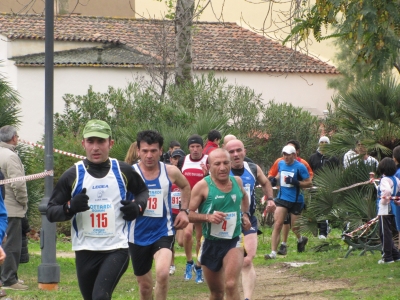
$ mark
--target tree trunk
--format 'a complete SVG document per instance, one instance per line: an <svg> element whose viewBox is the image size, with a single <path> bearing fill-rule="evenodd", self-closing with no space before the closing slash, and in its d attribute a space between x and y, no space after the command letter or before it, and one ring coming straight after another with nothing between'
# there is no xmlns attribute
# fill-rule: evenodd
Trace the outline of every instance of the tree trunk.
<svg viewBox="0 0 400 300"><path fill-rule="evenodd" d="M194 0L177 0L176 9L175 23L176 43L176 64L175 62L176 70L175 81L178 86L184 83L192 80L192 28L193 22L194 4Z"/></svg>

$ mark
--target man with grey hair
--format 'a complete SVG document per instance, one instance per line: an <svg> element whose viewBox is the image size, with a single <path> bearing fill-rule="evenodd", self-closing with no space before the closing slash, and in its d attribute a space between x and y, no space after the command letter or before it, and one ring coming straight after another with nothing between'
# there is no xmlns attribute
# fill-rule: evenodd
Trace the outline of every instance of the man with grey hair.
<svg viewBox="0 0 400 300"><path fill-rule="evenodd" d="M25 181L18 181L5 185L5 195L4 200L8 215L8 225L6 231L7 239L3 245L3 248L7 255L4 263L1 269L1 279L4 289L21 290L25 290L29 287L18 280L17 273L20 261L22 242L22 218L24 218L27 211L28 201L27 189ZM18 135L15 127L7 125L0 128L0 167L6 179L25 176L24 167L18 155L15 150L18 142Z"/></svg>

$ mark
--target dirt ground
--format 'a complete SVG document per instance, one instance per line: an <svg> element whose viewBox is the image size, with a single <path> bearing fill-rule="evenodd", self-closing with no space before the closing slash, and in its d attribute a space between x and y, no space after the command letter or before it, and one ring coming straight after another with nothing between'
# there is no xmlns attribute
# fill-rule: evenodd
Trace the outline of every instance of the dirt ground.
<svg viewBox="0 0 400 300"><path fill-rule="evenodd" d="M329 298L323 296L323 291L333 290L337 290L350 287L347 283L342 281L310 280L300 277L289 272L290 268L294 268L288 263L280 263L270 267L256 267L257 282L253 296L253 300L279 299L284 300L301 300L305 299L310 300L325 300Z"/></svg>
<svg viewBox="0 0 400 300"><path fill-rule="evenodd" d="M298 276L288 271L292 268L297 267L301 267L301 263L282 262L268 267L256 267L257 281L252 300L266 300L270 299L289 300L328 300L329 298L323 296L323 292L328 290L332 291L350 287L345 281L311 280L304 278ZM72 252L57 252L57 257L74 258L74 253ZM199 294L195 297L191 296L190 299L193 300L208 299L208 294Z"/></svg>

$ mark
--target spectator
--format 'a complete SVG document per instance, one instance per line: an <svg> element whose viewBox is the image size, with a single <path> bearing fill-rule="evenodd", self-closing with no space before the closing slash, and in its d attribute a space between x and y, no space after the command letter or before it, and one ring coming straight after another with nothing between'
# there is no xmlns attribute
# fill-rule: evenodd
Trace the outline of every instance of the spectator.
<svg viewBox="0 0 400 300"><path fill-rule="evenodd" d="M396 261L400 261L400 252L394 244L392 232L395 228L395 218L393 214L395 206L394 201L390 201L390 197L396 195L400 185L400 180L394 176L396 172L396 164L390 157L386 157L378 164L378 173L382 175L382 177L378 189L378 197L377 201L379 222L379 231L382 244L382 259L378 261L378 264L383 264L392 263Z"/></svg>
<svg viewBox="0 0 400 300"><path fill-rule="evenodd" d="M3 246L4 251L8 254L1 269L1 279L4 289L21 290L25 290L29 288L18 280L17 274L21 256L22 242L22 224L21 220L25 217L28 205L28 199L26 181L17 181L5 185L5 196L4 200L8 215L8 224L6 233L7 239ZM16 151L16 147L18 143L18 137L17 130L12 126L5 126L0 129L0 167L6 179L25 176L24 168L20 159Z"/></svg>
<svg viewBox="0 0 400 300"><path fill-rule="evenodd" d="M173 151L181 148L181 144L177 141L174 140L170 142L169 146L169 150L167 152L162 154L160 161L164 162L164 163L168 164L172 163L170 161L171 155Z"/></svg>
<svg viewBox="0 0 400 300"><path fill-rule="evenodd" d="M329 138L323 135L319 140L319 146L316 152L310 156L309 160L309 164L315 174L317 174L318 170L328 167L328 168L339 167L339 160L333 156L329 157L324 154L326 149L325 148L327 144L331 144ZM329 231L329 226L328 220L323 220L318 222L319 236L318 234L319 239L326 239Z"/></svg>
<svg viewBox="0 0 400 300"><path fill-rule="evenodd" d="M206 155L210 154L211 152L219 147L219 143L222 137L220 132L217 130L211 130L208 134L207 138L209 139L203 149L202 153Z"/></svg>
<svg viewBox="0 0 400 300"><path fill-rule="evenodd" d="M139 157L138 152L137 145L137 141L133 142L129 148L124 160L127 164L132 165L138 162Z"/></svg>

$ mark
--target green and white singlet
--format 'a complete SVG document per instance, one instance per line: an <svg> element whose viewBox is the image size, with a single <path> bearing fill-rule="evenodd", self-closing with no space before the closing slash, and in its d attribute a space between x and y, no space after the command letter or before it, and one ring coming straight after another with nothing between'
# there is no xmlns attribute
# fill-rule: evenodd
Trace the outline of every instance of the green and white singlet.
<svg viewBox="0 0 400 300"><path fill-rule="evenodd" d="M203 179L207 182L209 189L208 195L206 199L199 207L199 213L206 214L212 214L216 211L227 213L225 220L219 224L207 223L202 223L202 231L204 238L211 240L228 239L233 239L241 234L241 207L243 194L236 180L233 176L229 176L229 178L232 183L232 188L230 192L225 193L218 189L209 175Z"/></svg>

